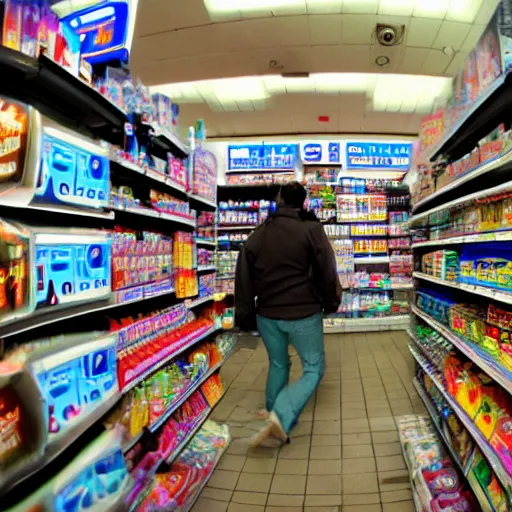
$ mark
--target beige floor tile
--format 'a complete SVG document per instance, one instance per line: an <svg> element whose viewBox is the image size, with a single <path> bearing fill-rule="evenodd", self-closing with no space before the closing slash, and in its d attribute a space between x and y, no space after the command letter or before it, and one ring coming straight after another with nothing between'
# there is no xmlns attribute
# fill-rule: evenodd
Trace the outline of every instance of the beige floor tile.
<svg viewBox="0 0 512 512"><path fill-rule="evenodd" d="M213 488L229 490L234 490L235 488L240 474L237 472L221 470L216 470L208 482L208 486Z"/></svg>
<svg viewBox="0 0 512 512"><path fill-rule="evenodd" d="M372 434L373 444L386 444L395 442L399 441L398 430L386 432L373 432Z"/></svg>
<svg viewBox="0 0 512 512"><path fill-rule="evenodd" d="M368 416L366 409L353 409L351 408L347 410L346 411L342 409L342 413L341 414L342 420L353 419L366 419Z"/></svg>
<svg viewBox="0 0 512 512"><path fill-rule="evenodd" d="M375 444L374 447L375 457L384 457L402 454L402 448L399 441L394 443L380 444Z"/></svg>
<svg viewBox="0 0 512 512"><path fill-rule="evenodd" d="M281 449L279 453L279 458L290 459L301 459L301 460L309 458L309 453L310 449L309 445L301 445L295 444L292 440L292 444L284 445Z"/></svg>
<svg viewBox="0 0 512 512"><path fill-rule="evenodd" d="M243 472L248 473L273 474L275 468L277 459L272 458L247 458L245 464L243 468Z"/></svg>
<svg viewBox="0 0 512 512"><path fill-rule="evenodd" d="M364 457L373 457L374 453L373 448L371 444L365 445L344 445L342 448L342 455L343 459L352 459Z"/></svg>
<svg viewBox="0 0 512 512"><path fill-rule="evenodd" d="M205 487L202 492L201 495L202 498L207 498L219 501L223 501L228 502L230 501L234 491L228 490L211 488L209 487Z"/></svg>
<svg viewBox="0 0 512 512"><path fill-rule="evenodd" d="M342 506L342 494L337 494L335 495L306 495L305 502L305 507L325 507Z"/></svg>
<svg viewBox="0 0 512 512"><path fill-rule="evenodd" d="M343 463L343 474L373 473L376 471L376 466L374 457L368 457L370 458L345 459Z"/></svg>
<svg viewBox="0 0 512 512"><path fill-rule="evenodd" d="M381 503L393 503L405 501L412 501L412 494L411 490L400 490L396 491L382 492L381 495Z"/></svg>
<svg viewBox="0 0 512 512"><path fill-rule="evenodd" d="M243 504L231 503L228 508L226 512L262 512L266 511L264 506L254 505Z"/></svg>
<svg viewBox="0 0 512 512"><path fill-rule="evenodd" d="M306 485L306 476L290 475L275 475L272 482L271 490L271 494L289 494L291 495L304 494Z"/></svg>
<svg viewBox="0 0 512 512"><path fill-rule="evenodd" d="M380 504L380 497L378 493L360 494L346 494L346 492L343 496L343 504L346 506L364 505L375 504Z"/></svg>
<svg viewBox="0 0 512 512"><path fill-rule="evenodd" d="M383 432L392 431L397 428L393 417L383 417L379 418L370 418L370 428L372 432Z"/></svg>
<svg viewBox="0 0 512 512"><path fill-rule="evenodd" d="M380 492L385 492L399 490L410 489L410 479L409 474L407 470L399 470L395 471L391 471L383 472L378 474L380 490Z"/></svg>
<svg viewBox="0 0 512 512"><path fill-rule="evenodd" d="M229 503L225 502L211 500L206 498L200 497L193 507L191 512L226 512L228 509Z"/></svg>
<svg viewBox="0 0 512 512"><path fill-rule="evenodd" d="M311 447L310 456L310 460L330 460L341 459L341 446L323 446L321 447Z"/></svg>
<svg viewBox="0 0 512 512"><path fill-rule="evenodd" d="M392 455L394 456L377 457L377 468L379 472L393 471L398 470L406 469L405 462L402 455Z"/></svg>
<svg viewBox="0 0 512 512"><path fill-rule="evenodd" d="M236 488L236 490L242 491L268 493L272 479L272 475L262 474L245 473L241 473Z"/></svg>
<svg viewBox="0 0 512 512"><path fill-rule="evenodd" d="M383 504L383 512L415 512L415 507L413 501L404 501L406 502L395 503Z"/></svg>
<svg viewBox="0 0 512 512"><path fill-rule="evenodd" d="M267 494L265 493L248 492L242 491L235 491L231 500L232 502L241 504L258 505L265 505L267 500Z"/></svg>
<svg viewBox="0 0 512 512"><path fill-rule="evenodd" d="M382 512L382 509L380 504L372 504L370 505L364 505L348 506L344 506L343 508L343 512Z"/></svg>
<svg viewBox="0 0 512 512"><path fill-rule="evenodd" d="M220 462L218 467L220 470L241 471L245 463L246 459L244 456L239 456L235 455L225 454L222 458Z"/></svg>
<svg viewBox="0 0 512 512"><path fill-rule="evenodd" d="M339 435L341 432L341 423L338 419L338 421L315 421L313 425L313 435Z"/></svg>
<svg viewBox="0 0 512 512"><path fill-rule="evenodd" d="M342 480L341 475L309 475L307 481L306 494L324 495L331 494L341 494L342 490Z"/></svg>
<svg viewBox="0 0 512 512"><path fill-rule="evenodd" d="M370 432L369 424L367 419L348 419L342 421L342 430L343 434L356 434Z"/></svg>
<svg viewBox="0 0 512 512"><path fill-rule="evenodd" d="M378 481L376 473L371 473L367 474L353 474L351 475L347 474L343 475L343 484L344 494L362 494L375 493L379 491Z"/></svg>
<svg viewBox="0 0 512 512"><path fill-rule="evenodd" d="M291 431L290 435L292 438L300 436L309 435L311 434L312 430L312 421L300 421L298 425Z"/></svg>
<svg viewBox="0 0 512 512"><path fill-rule="evenodd" d="M302 507L304 503L304 494L294 495L270 494L268 497L267 506L278 506L285 507L289 506L296 507Z"/></svg>
<svg viewBox="0 0 512 512"><path fill-rule="evenodd" d="M337 506L320 507L316 506L317 507L306 507L304 508L304 512L340 512L341 507Z"/></svg>
<svg viewBox="0 0 512 512"><path fill-rule="evenodd" d="M309 460L308 475L334 475L341 474L342 466L340 458L335 460Z"/></svg>
<svg viewBox="0 0 512 512"><path fill-rule="evenodd" d="M342 434L342 442L343 446L347 445L351 446L356 445L360 445L371 444L372 439L369 433L357 433L353 434Z"/></svg>
<svg viewBox="0 0 512 512"><path fill-rule="evenodd" d="M315 447L320 446L341 446L341 435L313 435L311 441L311 446Z"/></svg>
<svg viewBox="0 0 512 512"><path fill-rule="evenodd" d="M279 459L275 470L275 474L290 475L306 475L308 471L308 460Z"/></svg>
<svg viewBox="0 0 512 512"><path fill-rule="evenodd" d="M325 421L340 420L340 410L335 408L327 408L323 410L316 408L314 414L314 421Z"/></svg>

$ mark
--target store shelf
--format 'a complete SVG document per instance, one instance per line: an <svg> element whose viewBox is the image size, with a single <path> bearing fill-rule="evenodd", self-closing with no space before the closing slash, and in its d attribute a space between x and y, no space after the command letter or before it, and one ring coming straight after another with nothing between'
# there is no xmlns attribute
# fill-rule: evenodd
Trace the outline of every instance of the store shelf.
<svg viewBox="0 0 512 512"><path fill-rule="evenodd" d="M157 419L153 424L149 426L149 431L154 432L165 423L166 423L169 418L181 405L185 403L192 394L199 389L201 385L220 369L236 350L236 345L222 360L207 371L195 382L190 386L189 390L186 391L183 396L176 400L166 411L163 416Z"/></svg>
<svg viewBox="0 0 512 512"><path fill-rule="evenodd" d="M196 194L189 194L189 199L193 207L197 210L206 210L211 211L209 210L215 211L217 208L217 204L215 200L208 199Z"/></svg>
<svg viewBox="0 0 512 512"><path fill-rule="evenodd" d="M432 240L414 243L411 247L414 250L423 247L431 247L462 244L488 242L493 242L512 241L512 230L504 230L502 231L497 231L486 233L482 233L452 237L436 240Z"/></svg>
<svg viewBox="0 0 512 512"><path fill-rule="evenodd" d="M386 264L390 262L390 260L389 256L369 256L367 257L354 257L354 264Z"/></svg>
<svg viewBox="0 0 512 512"><path fill-rule="evenodd" d="M15 199L11 199L9 196L5 196L0 199L0 207L14 208L26 211L34 211L33 215L37 215L39 213L50 213L70 215L87 218L110 220L114 220L114 213L99 209L72 207L63 205L59 206L48 204L31 204L27 205L16 203Z"/></svg>
<svg viewBox="0 0 512 512"><path fill-rule="evenodd" d="M512 305L512 293L507 292L487 287L454 282L438 278L419 272L414 272L413 277L444 286L461 290Z"/></svg>
<svg viewBox="0 0 512 512"><path fill-rule="evenodd" d="M423 512L424 510L419 498L413 478L413 474L409 465L409 460L406 453L404 440L400 434L400 446L402 451L402 455L405 463L407 472L409 477L409 482L411 490L411 493L413 497L413 501L416 512Z"/></svg>
<svg viewBox="0 0 512 512"><path fill-rule="evenodd" d="M10 78L2 81L2 93L14 99L30 104L36 108L43 114L71 128L82 131L116 145L123 145L124 124L128 121L126 113L86 83L70 74L67 70L43 55L37 59L0 45L0 75Z"/></svg>
<svg viewBox="0 0 512 512"><path fill-rule="evenodd" d="M140 183L143 176L149 186L156 186L160 189L162 184L165 185L165 189L168 189L169 193L178 193L183 195L187 193L186 188L172 181L170 177L163 174L153 169L142 167L128 160L121 158L116 155L111 155L111 161L114 174L118 175L120 174L124 176Z"/></svg>
<svg viewBox="0 0 512 512"><path fill-rule="evenodd" d="M216 271L216 265L199 265L197 269L198 272L211 272Z"/></svg>
<svg viewBox="0 0 512 512"><path fill-rule="evenodd" d="M458 159L471 151L482 138L490 133L500 122L505 120L504 115L510 108L510 80L508 74L504 74L496 80L473 101L462 117L455 123L439 142L429 149L430 157L426 156L422 159L434 161L438 156L448 154L454 159Z"/></svg>
<svg viewBox="0 0 512 512"><path fill-rule="evenodd" d="M507 473L505 466L492 447L488 443L483 434L480 432L471 419L433 374L429 372L427 362L419 353L413 345L409 345L409 349L415 359L424 371L432 380L440 392L473 438L488 461L493 470L510 497L512 490L512 476Z"/></svg>
<svg viewBox="0 0 512 512"><path fill-rule="evenodd" d="M116 212L121 212L143 217L148 217L186 226L196 229L196 220L173 214L159 212L153 209L118 205L120 206L110 206L110 209Z"/></svg>
<svg viewBox="0 0 512 512"><path fill-rule="evenodd" d="M422 224L423 221L428 221L428 217L436 213L456 208L460 208L477 200L512 191L512 181L508 181L497 186L475 192L442 204L442 205L432 208L422 213L410 217L409 224L412 227ZM493 163L495 165L490 170L502 167L506 164L512 165L512 150L502 157L489 163L485 164L481 167L481 173L475 176L476 177L486 173L483 171ZM472 172L460 179L461 181L467 176L471 176ZM448 185L439 191L440 192L450 185ZM457 183L458 180L451 183ZM420 205L421 201L417 204ZM486 172L490 172L488 169Z"/></svg>
<svg viewBox="0 0 512 512"><path fill-rule="evenodd" d="M9 467L8 471L3 471L0 480L1 491L0 496L2 496L31 476L40 471L71 445L90 428L94 425L118 403L122 396L118 391L111 397L96 409L92 411L82 420L70 427L64 436L45 447L44 453L40 454L34 453L27 457L21 459L16 463Z"/></svg>
<svg viewBox="0 0 512 512"><path fill-rule="evenodd" d="M196 238L196 244L199 245L204 246L215 247L217 246L217 242L213 240L204 239L200 238Z"/></svg>
<svg viewBox="0 0 512 512"><path fill-rule="evenodd" d="M156 151L155 156L161 155L160 159L163 155L163 160L167 160L167 153L171 153L175 156L184 159L190 154L190 148L175 134L167 130L158 127L153 135L153 147Z"/></svg>
<svg viewBox="0 0 512 512"><path fill-rule="evenodd" d="M396 315L398 316L378 317L355 318L340 319L333 316L325 316L324 319L336 318L336 325L329 325L329 321L324 321L324 334L331 334L353 332L385 331L394 330L405 330L409 325L410 318L409 315Z"/></svg>
<svg viewBox="0 0 512 512"><path fill-rule="evenodd" d="M218 454L212 466L212 470L202 481L199 487L194 495L182 508L181 512L190 512L192 509L195 503L204 489L214 472L218 464L229 447L231 440L224 446L222 450L219 450Z"/></svg>
<svg viewBox="0 0 512 512"><path fill-rule="evenodd" d="M373 291L377 292L390 291L402 291L411 290L414 288L413 284L406 284L402 285L392 286L388 288L363 287L358 287L360 288L354 287L349 289L351 289L357 291Z"/></svg>
<svg viewBox="0 0 512 512"><path fill-rule="evenodd" d="M138 385L170 361L178 356L196 344L210 336L219 329L213 326L206 331L198 335L196 333L192 333L187 336L182 341L186 342L179 348L153 365L122 389L122 393L125 394Z"/></svg>
<svg viewBox="0 0 512 512"><path fill-rule="evenodd" d="M209 296L200 297L191 301L187 304L188 309L192 309L206 303L214 300L214 297L209 295Z"/></svg>
<svg viewBox="0 0 512 512"><path fill-rule="evenodd" d="M471 360L490 377L502 386L508 392L512 395L512 372L506 369L489 354L479 346L458 336L446 327L425 313L421 311L418 307L413 305L412 312L428 324L442 335L467 357Z"/></svg>
<svg viewBox="0 0 512 512"><path fill-rule="evenodd" d="M255 229L258 225L251 225L231 226L226 226L220 225L217 227L218 231L236 231L247 230L251 230Z"/></svg>

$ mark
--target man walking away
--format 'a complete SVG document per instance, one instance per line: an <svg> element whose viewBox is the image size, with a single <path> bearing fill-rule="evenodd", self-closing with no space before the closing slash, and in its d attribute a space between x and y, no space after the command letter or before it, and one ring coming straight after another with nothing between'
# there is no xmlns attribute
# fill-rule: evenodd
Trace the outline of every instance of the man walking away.
<svg viewBox="0 0 512 512"><path fill-rule="evenodd" d="M341 298L341 288L337 274L334 253L322 225L314 215L305 211L303 207L307 194L303 186L295 182L286 185L281 189L279 209L252 233L239 254L236 272L235 293L236 323L244 330L254 330L256 323L269 356L269 370L266 391L266 409L269 413L266 426L252 440L253 446L259 445L270 435L285 442L311 396L315 391L323 375L325 365L323 335L323 312L332 313L338 309ZM290 342L300 356L303 368L303 376L293 384L289 384L290 362L288 347Z"/></svg>

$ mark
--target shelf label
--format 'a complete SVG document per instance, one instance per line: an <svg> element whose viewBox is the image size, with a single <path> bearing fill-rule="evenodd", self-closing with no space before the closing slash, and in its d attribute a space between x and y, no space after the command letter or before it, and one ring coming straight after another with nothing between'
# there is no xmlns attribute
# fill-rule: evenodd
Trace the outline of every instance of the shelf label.
<svg viewBox="0 0 512 512"><path fill-rule="evenodd" d="M298 148L297 144L263 144L259 145L232 145L228 146L228 170L254 170L258 169L273 170L293 170L297 162L298 152Z"/></svg>

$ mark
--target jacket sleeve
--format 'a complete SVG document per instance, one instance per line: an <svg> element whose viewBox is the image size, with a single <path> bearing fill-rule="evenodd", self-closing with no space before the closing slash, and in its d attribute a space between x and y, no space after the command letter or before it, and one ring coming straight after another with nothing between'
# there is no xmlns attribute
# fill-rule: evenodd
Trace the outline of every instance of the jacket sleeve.
<svg viewBox="0 0 512 512"><path fill-rule="evenodd" d="M318 291L321 292L323 309L325 313L333 313L338 310L341 300L341 285L339 280L334 252L322 225L318 222L311 231L311 240L313 248L313 274L315 278Z"/></svg>
<svg viewBox="0 0 512 512"><path fill-rule="evenodd" d="M247 244L244 244L238 256L236 268L235 285L235 324L241 329L245 331L257 330L256 323L255 289L251 266L249 259L249 254L247 248Z"/></svg>

